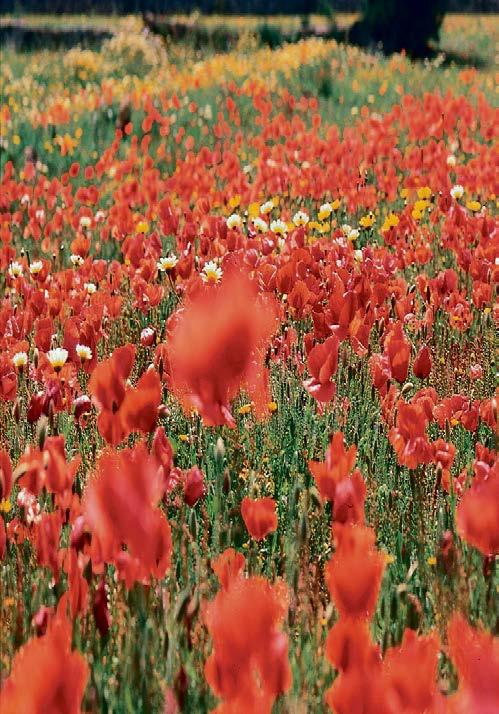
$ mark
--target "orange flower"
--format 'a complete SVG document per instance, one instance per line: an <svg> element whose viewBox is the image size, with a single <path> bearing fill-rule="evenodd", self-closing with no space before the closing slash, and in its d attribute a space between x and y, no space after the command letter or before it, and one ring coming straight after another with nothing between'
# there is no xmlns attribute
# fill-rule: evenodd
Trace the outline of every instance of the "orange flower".
<svg viewBox="0 0 499 714"><path fill-rule="evenodd" d="M93 537L92 542L94 560L99 554L102 561L115 563L121 576L129 586L136 580L143 580L152 577L163 577L170 565L172 545L170 527L166 517L157 506L164 489L163 481L156 467L156 461L150 457L144 445L139 443L132 449L126 449L119 452L107 451L98 459L95 474L90 478L84 495L83 506L86 521Z"/></svg>
<svg viewBox="0 0 499 714"><path fill-rule="evenodd" d="M456 519L458 531L460 536L477 548L485 555L499 554L499 471L496 465L484 478L475 477L471 487L462 497L457 509Z"/></svg>
<svg viewBox="0 0 499 714"><path fill-rule="evenodd" d="M169 349L172 387L187 409L194 407L198 409L206 425L236 425L230 410L230 403L243 386L254 401L257 415L266 415L269 398L267 384L267 370L263 367L264 349L276 326L275 313L272 304L259 299L255 288L243 275L232 272L225 277L220 287L204 288L181 310L175 315L176 322L172 330Z"/></svg>
<svg viewBox="0 0 499 714"><path fill-rule="evenodd" d="M452 618L448 626L449 653L459 675L459 686L457 692L451 696L448 700L450 714L470 714L475 712L481 714L495 714L499 700L499 638L493 636L480 628L475 629L470 626L461 614L456 613Z"/></svg>
<svg viewBox="0 0 499 714"><path fill-rule="evenodd" d="M430 373L432 364L431 361L431 357L429 349L427 345L423 345L419 351L414 361L413 368L414 375L420 379L424 379L428 377Z"/></svg>
<svg viewBox="0 0 499 714"><path fill-rule="evenodd" d="M257 540L261 540L277 529L278 520L276 510L276 502L271 498L251 499L246 497L242 500L241 507L241 513L247 529L251 536Z"/></svg>
<svg viewBox="0 0 499 714"><path fill-rule="evenodd" d="M97 423L99 431L106 441L112 445L117 445L131 433L135 431L147 433L153 430L157 420L157 412L161 399L161 385L159 376L155 369L149 369L139 379L135 388L126 387L126 381L130 374L135 357L135 347L129 343L114 351L110 358L102 362L94 369L89 384L89 390L99 411Z"/></svg>
<svg viewBox="0 0 499 714"><path fill-rule="evenodd" d="M318 402L329 402L334 397L335 391L335 383L331 382L331 378L336 372L338 364L338 353L339 339L333 334L322 343L315 346L309 351L307 362L309 371L312 376L303 383L306 389Z"/></svg>
<svg viewBox="0 0 499 714"><path fill-rule="evenodd" d="M204 617L213 642L213 651L205 665L205 676L213 692L225 701L217 711L236 712L243 714L270 714L275 699L282 693L287 691L291 684L291 673L288 661L288 638L281 630L287 611L287 590L283 582L272 585L263 577L244 578L240 575L233 575L228 581L226 589L220 590L214 599L206 605Z"/></svg>
<svg viewBox="0 0 499 714"><path fill-rule="evenodd" d="M334 532L337 539L337 549L334 555L326 567L326 581L332 597L341 616L363 619L369 619L374 611L385 566L385 560L382 554L375 549L375 534L373 529L360 525L354 525L334 526Z"/></svg>
<svg viewBox="0 0 499 714"><path fill-rule="evenodd" d="M66 598L63 596L54 619L49 623L46 634L39 638L32 638L18 652L13 663L11 673L0 693L0 708L3 714L20 714L24 712L43 712L49 714L79 714L85 688L88 678L88 667L81 653L71 651L71 626L65 614Z"/></svg>
<svg viewBox="0 0 499 714"><path fill-rule="evenodd" d="M389 434L390 441L397 455L399 463L411 469L415 469L418 465L428 463L432 460L433 451L425 432L428 420L423 407L417 404L410 404L400 401L398 407L396 426L391 428Z"/></svg>
<svg viewBox="0 0 499 714"><path fill-rule="evenodd" d="M309 461L308 467L313 475L322 498L326 500L334 501L337 486L343 479L347 477L352 470L355 463L357 451L356 446L352 445L349 449L345 449L344 437L342 432L337 432L332 435L330 445L326 452L325 462Z"/></svg>

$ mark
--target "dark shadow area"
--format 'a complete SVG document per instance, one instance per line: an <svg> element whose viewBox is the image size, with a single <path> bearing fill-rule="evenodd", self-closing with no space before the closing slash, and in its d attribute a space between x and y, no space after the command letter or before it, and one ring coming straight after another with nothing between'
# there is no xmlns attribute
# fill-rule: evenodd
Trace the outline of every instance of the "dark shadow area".
<svg viewBox="0 0 499 714"><path fill-rule="evenodd" d="M44 49L54 50L59 49L67 49L77 46L88 49L97 49L103 41L111 37L112 33L108 31L85 27L58 28L46 27L34 27L12 22L12 23L0 25L0 43L2 47L10 46L20 51L32 51Z"/></svg>
<svg viewBox="0 0 499 714"><path fill-rule="evenodd" d="M478 69L483 69L487 67L488 63L484 58L474 54L465 52L461 53L444 49L433 45L429 45L422 52L410 54L413 60L432 60L442 56L442 66L472 67ZM391 51L386 49L381 42L377 42L373 40L370 34L363 24L360 20L345 28L336 28L331 31L330 36L337 41L347 44L354 45L373 53L380 52L388 56L394 53L396 50Z"/></svg>

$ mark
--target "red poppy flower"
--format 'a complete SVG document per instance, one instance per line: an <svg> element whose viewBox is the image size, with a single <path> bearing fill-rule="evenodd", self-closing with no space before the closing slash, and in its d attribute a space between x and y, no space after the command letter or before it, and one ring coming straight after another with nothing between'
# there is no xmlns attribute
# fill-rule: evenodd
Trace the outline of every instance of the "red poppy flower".
<svg viewBox="0 0 499 714"><path fill-rule="evenodd" d="M195 466L185 472L184 477L184 484L183 489L185 502L192 507L202 498L206 495L207 489L206 489L204 473L196 466Z"/></svg>
<svg viewBox="0 0 499 714"><path fill-rule="evenodd" d="M12 467L9 455L7 451L3 449L0 449L0 502L5 499L8 499L12 486Z"/></svg>
<svg viewBox="0 0 499 714"><path fill-rule="evenodd" d="M206 605L204 618L213 642L213 651L205 664L205 676L214 693L224 700L223 709L248 714L258 711L264 714L270 714L275 698L288 690L291 684L291 673L288 661L288 638L281 630L287 609L287 592L284 583L273 585L263 578L254 576L250 578L236 577L229 581L228 588L219 592L213 600Z"/></svg>
<svg viewBox="0 0 499 714"><path fill-rule="evenodd" d="M94 369L89 384L89 390L99 411L97 423L99 431L106 441L112 445L117 445L131 433L135 431L147 433L153 430L157 420L157 411L161 401L161 385L159 376L155 369L149 369L140 377L135 388L127 387L126 381L130 374L135 356L135 346L128 344L115 350L109 359L102 362Z"/></svg>
<svg viewBox="0 0 499 714"><path fill-rule="evenodd" d="M232 548L228 548L217 559L212 562L212 568L216 575L222 588L227 590L233 579L240 576L245 566L245 559L243 555Z"/></svg>
<svg viewBox="0 0 499 714"><path fill-rule="evenodd" d="M245 277L234 273L226 275L220 287L208 288L197 294L176 317L169 344L169 353L172 387L187 408L195 408L199 410L205 424L234 426L235 422L230 412L230 404L241 388L245 387L255 403L257 414L267 414L268 392L266 381L266 371L263 365L264 349L276 326L274 309L271 304L258 298L256 290Z"/></svg>
<svg viewBox="0 0 499 714"><path fill-rule="evenodd" d="M405 334L401 323L397 323L390 331L385 339L384 347L384 351L389 361L392 377L402 384L406 380L408 372L411 349L410 344Z"/></svg>
<svg viewBox="0 0 499 714"><path fill-rule="evenodd" d="M333 335L326 339L324 343L318 344L312 348L308 355L307 362L309 371L312 376L304 382L305 389L319 402L329 402L334 397L335 391L335 384L330 379L336 372L338 364L338 351L339 341L337 337Z"/></svg>
<svg viewBox="0 0 499 714"><path fill-rule="evenodd" d="M387 698L389 702L390 712L403 712L407 714L417 714L421 712L435 712L437 700L443 705L444 701L442 696L438 693L436 686L440 645L438 635L434 634L419 637L414 630L406 629L400 646L388 649L383 662L384 686L388 694Z"/></svg>
<svg viewBox="0 0 499 714"><path fill-rule="evenodd" d="M257 540L261 540L277 529L278 520L276 510L276 502L271 498L252 499L245 497L241 503L241 513L247 529L251 536Z"/></svg>
<svg viewBox="0 0 499 714"><path fill-rule="evenodd" d="M352 470L356 459L357 449L354 444L347 450L345 447L343 432L335 432L331 438L330 445L326 451L325 462L309 461L308 467L313 475L322 498L326 500L334 501L337 486L343 479L347 477Z"/></svg>
<svg viewBox="0 0 499 714"><path fill-rule="evenodd" d="M499 554L499 471L497 467L484 478L475 478L471 487L464 493L458 506L456 516L459 535L480 550L484 555Z"/></svg>
<svg viewBox="0 0 499 714"><path fill-rule="evenodd" d="M98 460L95 474L90 478L84 495L83 510L89 529L98 542L98 551L103 561L116 563L121 574L126 580L128 586L135 580L164 576L170 565L172 543L170 529L167 519L157 505L163 493L163 482L156 468L155 460L151 458L143 444L139 444L133 448L117 452L105 452Z"/></svg>
<svg viewBox="0 0 499 714"><path fill-rule="evenodd" d="M425 379L430 375L432 365L431 361L431 357L429 349L427 345L423 345L419 351L414 361L413 365L413 369L414 375L420 379Z"/></svg>
<svg viewBox="0 0 499 714"><path fill-rule="evenodd" d="M17 653L12 666L11 672L0 693L0 707L3 714L19 714L23 712L46 712L50 714L79 714L85 688L88 678L88 667L82 655L76 651L71 651L71 626L65 615L66 599L62 598L56 616L49 622L46 634L41 637L32 638Z"/></svg>
<svg viewBox="0 0 499 714"><path fill-rule="evenodd" d="M449 654L457 670L459 678L459 684L457 692L449 697L448 702L450 714L470 714L475 712L481 714L496 714L499 700L499 638L493 636L480 628L475 629L470 626L462 615L455 613L448 626Z"/></svg>
<svg viewBox="0 0 499 714"><path fill-rule="evenodd" d="M369 619L374 611L385 566L384 556L375 547L375 534L373 530L361 525L335 526L334 532L337 539L337 549L334 555L326 567L326 580L330 593L341 616L363 619Z"/></svg>
<svg viewBox="0 0 499 714"><path fill-rule="evenodd" d="M399 401L396 422L396 426L390 429L389 438L398 458L399 464L414 470L420 464L430 463L433 456L433 450L425 432L428 420L423 407Z"/></svg>

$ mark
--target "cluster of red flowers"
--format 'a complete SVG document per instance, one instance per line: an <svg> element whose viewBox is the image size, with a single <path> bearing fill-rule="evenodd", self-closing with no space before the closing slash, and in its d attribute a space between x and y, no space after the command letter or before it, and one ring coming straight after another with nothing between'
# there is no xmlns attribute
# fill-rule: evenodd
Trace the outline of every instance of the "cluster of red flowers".
<svg viewBox="0 0 499 714"><path fill-rule="evenodd" d="M319 414L337 407L337 388L348 360L365 366L386 433L399 465L417 479L425 468L434 468L438 488L457 496L457 533L486 557L499 554L499 472L495 452L482 443L497 426L497 401L485 384L483 355L447 365L440 341L443 331L472 352L475 330L490 330L499 315L493 292L499 276L497 223L476 199L467 206L453 186L488 200L495 192L493 136L497 115L485 101L432 95L419 102L409 96L383 118L372 114L340 134L336 126L322 127L314 103L282 94L273 113L269 95L260 87L252 96L258 129L246 140L256 157L249 169L240 162L242 135L221 116L214 129L215 145L179 153L173 175L162 176L153 156L149 130L143 138L118 136L93 165L49 179L28 162L19 174L7 163L0 183L0 262L6 288L0 302L0 408L16 422L36 425L38 439L0 452L0 560L29 542L39 567L48 569L55 583L68 582L56 612L41 609L35 618L40 633L19 650L1 694L1 711L76 712L81 705L89 670L81 654L71 650L71 620L92 610L97 630L107 634L111 619L105 584L110 570L128 588L166 577L173 557L172 533L164 507L194 507L208 495L210 485L193 458L187 470L175 466L173 450L162 423L179 403L186 420L197 415L206 427L237 427L235 401L244 393L253 416L262 421L284 406L272 400L270 367L298 376L301 394ZM459 687L447 698L436 687L440 637L406 630L401 644L382 653L370 632L386 561L365 518L366 482L355 464L358 450L337 431L322 462L308 462L322 500L331 503L335 552L325 571L326 582L339 617L327 639L327 656L338 674L325 699L337 714L493 713L499 698L498 641L457 614L448 625L446 651L458 671ZM288 593L286 585L244 572L243 555L229 548L213 562L221 590L204 608L204 622L214 644L204 672L212 690L222 701L216 712L270 712L277 697L291 687L287 632ZM239 510L250 537L259 542L278 529L278 497L243 497ZM62 422L80 436L87 427L94 455L73 453L56 426ZM473 464L461 464L454 429L472 439L476 449ZM149 129L164 120L158 109L147 108ZM376 229L381 195L391 211ZM449 162L449 147L455 144L467 160ZM19 244L34 245L34 255L19 250ZM337 210L357 227L337 220Z"/></svg>

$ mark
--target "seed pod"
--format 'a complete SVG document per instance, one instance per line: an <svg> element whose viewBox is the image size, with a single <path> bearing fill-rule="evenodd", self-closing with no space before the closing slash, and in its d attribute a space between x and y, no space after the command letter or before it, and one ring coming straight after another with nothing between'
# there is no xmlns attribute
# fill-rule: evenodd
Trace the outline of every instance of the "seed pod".
<svg viewBox="0 0 499 714"><path fill-rule="evenodd" d="M197 541L198 531L197 515L195 509L191 509L190 513L189 522L189 529L192 537L194 541Z"/></svg>
<svg viewBox="0 0 499 714"><path fill-rule="evenodd" d="M219 436L214 446L214 454L215 458L218 463L222 463L225 456L225 445L223 439Z"/></svg>
<svg viewBox="0 0 499 714"><path fill-rule="evenodd" d="M39 419L37 423L37 436L38 446L41 452L43 449L47 434L48 428L48 421L46 417L42 415Z"/></svg>

